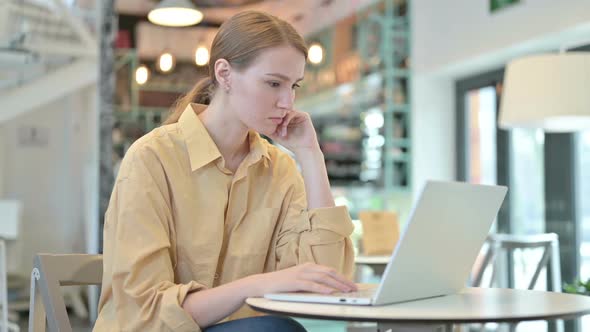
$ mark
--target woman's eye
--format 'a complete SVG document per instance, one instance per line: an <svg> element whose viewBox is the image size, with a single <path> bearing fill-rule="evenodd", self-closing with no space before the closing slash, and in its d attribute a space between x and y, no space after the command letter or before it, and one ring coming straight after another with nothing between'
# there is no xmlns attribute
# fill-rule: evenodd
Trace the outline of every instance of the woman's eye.
<svg viewBox="0 0 590 332"><path fill-rule="evenodd" d="M293 88L294 90L299 88L301 86L299 84L295 84L292 86L292 90Z"/></svg>
<svg viewBox="0 0 590 332"><path fill-rule="evenodd" d="M272 87L279 87L280 85L280 83L278 82L269 82L268 84Z"/></svg>

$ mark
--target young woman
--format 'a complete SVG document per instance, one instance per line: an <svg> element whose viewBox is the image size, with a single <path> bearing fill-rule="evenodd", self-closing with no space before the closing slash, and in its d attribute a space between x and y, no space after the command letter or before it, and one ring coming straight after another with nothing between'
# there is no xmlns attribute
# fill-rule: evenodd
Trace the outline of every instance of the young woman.
<svg viewBox="0 0 590 332"><path fill-rule="evenodd" d="M293 110L295 91L303 77L307 51L303 38L285 21L264 13L248 11L235 15L222 25L212 44L208 78L198 84L181 99L165 124L136 141L124 157L108 208L104 230L104 275L96 331L220 331L224 330L289 331L304 330L295 321L285 318L261 316L244 306L244 299L272 292L309 291L325 293L356 290L356 285L349 280L353 269L353 251L349 237L353 228L346 207L335 207L328 180L323 158L309 114ZM292 158L260 137L260 132L293 152L301 168L301 173Z"/></svg>

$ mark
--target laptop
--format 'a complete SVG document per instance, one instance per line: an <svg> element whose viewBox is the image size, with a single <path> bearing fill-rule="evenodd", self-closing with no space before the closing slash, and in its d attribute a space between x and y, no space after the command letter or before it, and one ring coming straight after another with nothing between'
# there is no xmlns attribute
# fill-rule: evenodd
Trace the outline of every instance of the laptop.
<svg viewBox="0 0 590 332"><path fill-rule="evenodd" d="M472 267L496 217L507 191L505 186L482 185L454 182L427 181L411 212L408 223L386 267L380 283L376 285L359 285L359 291L348 293L319 294L302 292L265 294L264 298L281 301L324 303L336 303L354 305L381 305L446 295L457 293L465 287Z"/></svg>

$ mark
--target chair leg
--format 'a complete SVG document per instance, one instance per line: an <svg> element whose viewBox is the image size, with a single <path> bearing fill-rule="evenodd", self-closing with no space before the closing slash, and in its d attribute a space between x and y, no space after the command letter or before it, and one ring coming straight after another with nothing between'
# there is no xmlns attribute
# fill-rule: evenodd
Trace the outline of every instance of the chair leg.
<svg viewBox="0 0 590 332"><path fill-rule="evenodd" d="M551 271L552 287L554 292L561 292L562 288L561 279L561 269L559 249L559 243L557 239L551 243L551 257L549 263Z"/></svg>
<svg viewBox="0 0 590 332"><path fill-rule="evenodd" d="M98 315L98 304L100 293L99 295L99 290L98 286L94 285L87 287L88 294L88 298L89 316L90 322L94 324L97 319Z"/></svg>
<svg viewBox="0 0 590 332"><path fill-rule="evenodd" d="M475 273L474 278L472 282L472 286L475 287L479 287L481 286L484 273L488 265L494 260L496 253L495 247L493 247L493 244L488 244L488 246L482 262L479 268Z"/></svg>
<svg viewBox="0 0 590 332"><path fill-rule="evenodd" d="M540 260L537 265L536 269L530 282L527 289L532 290L533 290L537 282L539 276L542 269L547 266L549 260L551 255L551 252L548 247L544 247L543 252L543 254Z"/></svg>
<svg viewBox="0 0 590 332"><path fill-rule="evenodd" d="M81 295L81 287L70 287L69 289L65 290L65 294L67 297L69 303L72 307L76 316L83 319L87 319L89 315L88 310L85 305Z"/></svg>
<svg viewBox="0 0 590 332"><path fill-rule="evenodd" d="M36 286L40 278L40 274L38 269L34 268L31 275L30 302L29 308L31 308L29 315L29 332L45 332L46 326L46 315L41 294L39 290Z"/></svg>
<svg viewBox="0 0 590 332"><path fill-rule="evenodd" d="M7 275L6 254L6 250L4 241L0 239L0 294L1 296L0 300L0 304L2 312L1 314L0 329L1 332L7 332L8 328L8 316L7 285Z"/></svg>
<svg viewBox="0 0 590 332"><path fill-rule="evenodd" d="M512 332L516 332L518 323L510 323L509 326L509 331Z"/></svg>
<svg viewBox="0 0 590 332"><path fill-rule="evenodd" d="M11 308L9 306L8 314L8 318L9 322L11 321L18 324L20 318L18 312L9 309Z"/></svg>
<svg viewBox="0 0 590 332"><path fill-rule="evenodd" d="M15 323L9 321L7 324L7 330L13 332L20 332L20 327Z"/></svg>

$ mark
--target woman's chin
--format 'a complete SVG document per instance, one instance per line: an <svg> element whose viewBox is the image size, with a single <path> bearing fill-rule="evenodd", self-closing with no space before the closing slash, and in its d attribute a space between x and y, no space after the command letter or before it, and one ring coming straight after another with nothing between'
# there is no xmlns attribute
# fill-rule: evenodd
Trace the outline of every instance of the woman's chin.
<svg viewBox="0 0 590 332"><path fill-rule="evenodd" d="M276 131L276 127L271 129L267 128L254 128L252 129L262 135L269 137L273 136Z"/></svg>

